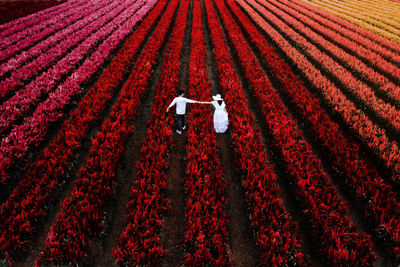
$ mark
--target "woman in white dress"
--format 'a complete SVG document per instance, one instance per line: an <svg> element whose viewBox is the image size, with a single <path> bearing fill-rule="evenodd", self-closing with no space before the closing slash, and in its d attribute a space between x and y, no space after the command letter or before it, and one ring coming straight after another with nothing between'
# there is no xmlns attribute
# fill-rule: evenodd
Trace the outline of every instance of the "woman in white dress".
<svg viewBox="0 0 400 267"><path fill-rule="evenodd" d="M214 106L215 110L213 118L214 122L214 128L217 134L218 133L223 133L227 130L229 123L227 110L226 112L226 105L222 98L220 94L216 94L218 95L212 96L212 97L214 101L210 102L203 102L206 103L211 104Z"/></svg>

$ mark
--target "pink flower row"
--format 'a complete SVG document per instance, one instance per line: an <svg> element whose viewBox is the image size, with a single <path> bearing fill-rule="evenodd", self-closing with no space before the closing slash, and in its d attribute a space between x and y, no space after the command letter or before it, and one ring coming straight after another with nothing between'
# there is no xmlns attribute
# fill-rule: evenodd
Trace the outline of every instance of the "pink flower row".
<svg viewBox="0 0 400 267"><path fill-rule="evenodd" d="M294 20L282 12L279 12L279 18L259 4L253 0L248 1L256 9L260 11L267 17L270 22L278 27L280 31L286 34L310 55L314 59L320 63L330 74L338 79L358 98L362 100L364 105L369 107L377 113L381 117L385 119L400 131L400 111L393 106L377 97L372 89L366 84L358 79L350 72L329 56L314 45L308 41L294 30L285 24L283 20ZM294 27L304 32L308 36L326 47L332 46L331 48L332 52L348 62L354 68L362 72L374 81L379 78L380 82L385 82L384 77L375 72L353 56L346 53L318 36L299 22L293 22ZM390 88L388 89L396 93L397 99L400 99L400 88L391 83L386 79L387 82L382 89Z"/></svg>
<svg viewBox="0 0 400 267"><path fill-rule="evenodd" d="M217 154L217 144L212 122L212 117L208 106L200 105L194 105L188 117L187 143L186 148L187 152L186 161L187 165L186 174L183 180L186 196L186 207L185 211L186 223L184 238L184 243L185 254L183 260L184 266L231 266L231 261L228 254L227 243L228 232L227 227L229 222L225 211L227 202L225 194L226 188L226 183L222 175L221 163ZM211 94L210 90L211 86L206 69L206 45L204 35L201 5L200 1L193 1L193 12L189 74L190 79L188 94L190 98L206 100L210 98Z"/></svg>
<svg viewBox="0 0 400 267"><path fill-rule="evenodd" d="M393 175L392 179L396 182L399 182L400 166L400 153L399 148L395 142L389 140L384 130L383 130L375 124L361 111L357 109L351 101L349 101L343 93L314 67L299 51L290 44L276 31L265 22L263 18L256 13L250 6L246 5L246 9L255 22L262 28L283 51L308 79L320 92L325 100L331 107L333 111L339 113L348 126L352 128L362 139L385 163L386 167L393 171Z"/></svg>
<svg viewBox="0 0 400 267"><path fill-rule="evenodd" d="M376 232L378 236L390 235L390 239L388 245L399 258L400 253L399 247L400 243L400 219L399 215L400 207L392 187L384 182L375 169L369 160L359 160L359 147L354 140L345 138L338 125L331 120L326 112L320 105L318 100L309 93L301 81L297 79L291 71L289 66L275 53L273 49L253 25L248 25L246 29L251 38L261 52L265 61L269 66L274 75L281 84L282 89L304 119L319 143L323 149L333 156L332 166L332 170L345 177L344 182L354 189L354 193L365 209L365 214L374 220L376 224ZM287 71L280 73L284 66Z"/></svg>
<svg viewBox="0 0 400 267"><path fill-rule="evenodd" d="M72 1L68 1L59 5L40 11L4 24L0 26L0 38L5 38L11 35L19 32L25 30L25 34L28 35L31 28L41 23L45 23L49 20L54 19L54 16L57 16L66 11L78 5L82 5L83 1L79 0L74 0Z"/></svg>
<svg viewBox="0 0 400 267"><path fill-rule="evenodd" d="M134 130L130 123L136 116L142 99L148 88L158 53L161 47L178 4L178 2L170 4L165 12L162 20L150 39L142 54L139 58L127 81L123 86L119 98L114 106L108 119L103 122L101 130L93 140L86 164L79 173L70 197L64 200L62 206L62 212L57 216L57 220L47 237L46 246L37 260L37 263L67 264L80 262L85 255L93 237L101 233L104 229L104 210L111 196L117 168L121 158L126 149L126 142L128 137ZM165 1L160 1L161 5Z"/></svg>
<svg viewBox="0 0 400 267"><path fill-rule="evenodd" d="M312 229L317 240L320 240L321 253L334 265L358 264L371 267L377 256L372 250L372 243L369 236L363 233L358 233L351 221L348 206L340 196L337 190L323 169L320 161L312 151L311 145L304 140L302 132L297 129L297 124L281 101L278 93L270 87L268 80L254 57L250 57L253 62L245 61L252 54L249 45L244 45L236 48L247 78L253 88L256 97L262 114L275 144L282 154L282 161L288 173L288 178L292 180L296 195L305 207L303 211L312 223ZM253 10L243 1L237 1L252 17ZM249 52L245 55L240 56L245 48ZM238 10L237 6L232 8Z"/></svg>
<svg viewBox="0 0 400 267"><path fill-rule="evenodd" d="M0 255L8 255L8 259L15 261L27 245L31 243L38 226L32 223L35 222L41 224L46 216L47 209L53 205L58 197L60 189L74 160L77 155L77 151L87 137L91 126L100 116L113 96L117 93L116 90L120 81L129 70L134 56L138 51L140 45L144 40L157 17L159 16L164 6L159 4L146 18L140 26L124 44L108 68L105 69L96 84L92 87L72 113L69 120L65 121L58 134L46 149L40 153L36 162L31 164L11 195L1 207L0 212L0 219L3 223L0 227ZM144 12L139 21L145 16ZM151 2L147 9L151 9ZM22 213L26 214L20 217ZM31 227L22 227L26 225Z"/></svg>
<svg viewBox="0 0 400 267"><path fill-rule="evenodd" d="M97 71L100 65L108 59L111 52L132 30L143 15L148 12L147 6L143 6L143 2L136 2L124 11L118 17L108 24L106 28L99 31L86 40L81 46L81 50L76 50L76 56L82 59L82 53L87 51L87 46L91 47L101 38L108 36L97 48L93 54L78 68L68 77L64 83L58 86L55 92L50 93L48 99L40 104L32 116L26 120L23 124L14 128L9 135L2 140L0 144L0 183L6 182L10 177L10 172L13 165L17 162L25 159L25 157L30 148L34 147L44 139L50 125L59 119L64 114L63 110L73 97L81 93L81 85L88 81L93 74ZM61 72L67 68L70 63L63 60L63 65L59 66ZM124 6L134 2L125 2ZM75 61L76 58L69 58ZM141 8L138 12L135 11Z"/></svg>
<svg viewBox="0 0 400 267"><path fill-rule="evenodd" d="M167 169L168 151L173 142L172 132L169 126L175 122L173 118L164 111L173 98L179 85L180 57L182 49L190 1L184 0L181 4L168 45L164 54L160 78L157 84L156 92L151 110L150 120L145 124L149 125L146 138L143 142L140 159L136 165L135 170L134 184L130 190L130 199L127 205L126 225L118 240L118 247L112 251L118 263L123 264L155 266L161 262L161 257L168 253L163 247L160 237L160 231L163 226L162 221L164 215L170 208L167 192ZM163 15L164 21L167 15Z"/></svg>
<svg viewBox="0 0 400 267"><path fill-rule="evenodd" d="M228 112L232 118L231 122L232 128L232 140L235 147L235 157L244 176L243 184L246 190L247 200L251 208L251 221L256 233L257 241L263 264L274 266L296 265L300 266L304 264L304 255L302 249L302 242L296 233L297 223L292 223L289 215L285 209L280 195L273 164L269 162L265 148L261 141L259 128L254 123L254 117L248 108L248 103L241 87L239 79L232 64L233 60L229 53L222 30L210 0L205 0L211 38L214 48L214 55L217 63L221 88L224 92ZM231 17L223 0L216 2L221 17L221 21L235 45L241 46L244 40L240 40L240 30ZM240 59L246 61L247 64L253 64L251 51L239 47L240 53Z"/></svg>
<svg viewBox="0 0 400 267"><path fill-rule="evenodd" d="M30 60L38 61L38 59L34 60L36 57L46 55L53 58L58 55L60 48L54 48L55 45L60 46L64 42L66 38L71 38L75 32L83 28L88 24L99 17L95 15L95 11L100 10L108 4L106 0L103 5L97 4L99 5L84 6L86 13L77 12L74 16L70 16L62 22L64 24L64 28L45 39L34 45L27 50L20 53L14 53L12 58L0 65L0 79L4 78L5 74L14 71L10 78L5 81L9 82L12 79L23 82L23 79L28 79L29 73L22 76L20 66L26 67L31 64ZM3 87L10 87L1 82L0 87L1 93L0 97L4 97ZM17 76L13 76L17 73L19 73ZM20 72L15 72L17 69ZM8 88L7 91L11 91Z"/></svg>
<svg viewBox="0 0 400 267"><path fill-rule="evenodd" d="M310 11L313 9L310 5L310 10L303 6L300 1L294 0L296 1L286 2L287 7L291 7L292 9L297 11L299 15L302 14L307 17L308 17L307 21L311 19L315 22L312 23L317 23L323 27L324 33L328 30L331 37L335 35L343 40L343 38L346 38L348 43L349 40L356 43L355 46L361 46L369 50L373 50L375 55L375 53L387 59L400 63L400 51L394 51L391 49L386 47L379 42L374 41L364 36L345 27L338 22L332 21L326 18L325 13L324 16L318 14L314 11ZM364 56L364 53L359 53L360 56ZM370 62L373 64L376 62L372 61Z"/></svg>
<svg viewBox="0 0 400 267"><path fill-rule="evenodd" d="M8 37L4 41L4 45L0 45L0 62L7 60L18 52L25 50L34 44L38 42L60 30L64 27L64 23L61 21L68 19L69 16L73 16L76 12L80 10L78 5L75 5L70 8L65 10L61 10L58 16L52 18L44 23L36 25L29 29L29 31L22 31L15 33ZM84 6L90 6L93 4L84 4Z"/></svg>
<svg viewBox="0 0 400 267"><path fill-rule="evenodd" d="M93 12L92 16L88 16L88 18L100 18L94 21L86 27L81 28L78 32L46 53L43 54L35 60L13 73L12 78L0 83L0 86L4 85L9 90L14 90L24 83L24 80L34 77L42 70L54 64L49 70L43 73L30 83L16 92L16 94L6 101L0 107L0 138L2 138L9 128L13 126L20 118L29 116L29 112L35 107L42 96L46 95L55 89L55 85L78 64L86 54L90 54L91 50L100 42L107 37L108 33L113 30L111 21L121 13L128 5L120 5L115 2L98 12ZM98 39L88 46L87 38ZM69 54L67 51L76 46ZM102 33L102 29L107 29L109 29Z"/></svg>

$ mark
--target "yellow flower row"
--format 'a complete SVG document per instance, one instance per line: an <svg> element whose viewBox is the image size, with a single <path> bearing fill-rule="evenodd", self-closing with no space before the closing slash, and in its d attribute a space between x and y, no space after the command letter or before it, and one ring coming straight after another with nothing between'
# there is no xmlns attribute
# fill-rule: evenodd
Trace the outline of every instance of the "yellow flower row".
<svg viewBox="0 0 400 267"><path fill-rule="evenodd" d="M400 10L400 3L387 1L376 2L368 0L361 0L367 5L374 8L378 12L382 11L382 15L377 19L372 18L370 14L366 11L363 12L357 9L350 8L350 6L362 6L359 1L353 0L344 0L340 1L330 0L300 0L320 9L335 15L359 26L365 29L369 30L395 42L400 43L400 23L397 18L398 17L400 17L398 14ZM389 24L384 18L384 14L394 17L397 17ZM387 8L392 7L390 12ZM394 27L390 25L391 24L395 26Z"/></svg>
<svg viewBox="0 0 400 267"><path fill-rule="evenodd" d="M393 0L381 0L379 3L380 6L389 10L391 9L396 12L399 13L400 13L399 7L400 3ZM370 6L375 6L377 1L375 0L362 0L358 1L361 3L366 3L372 5ZM393 8L395 9L397 10L393 10Z"/></svg>
<svg viewBox="0 0 400 267"><path fill-rule="evenodd" d="M377 2L376 0L370 1L372 0L360 0L355 2L349 3L346 0L346 5L364 9L364 10L368 10L372 13L376 15L381 16L381 15L388 18L400 21L400 4L393 1L393 0ZM378 4L379 8L377 10L377 6Z"/></svg>
<svg viewBox="0 0 400 267"><path fill-rule="evenodd" d="M345 7L349 12L357 14L364 15L378 21L392 26L398 29L400 24L400 15L396 12L394 12L398 10L392 8L391 11L386 10L378 4L372 6L369 4L352 1L344 1L340 2L336 1L332 1L331 3L338 7ZM379 8L376 7L379 5Z"/></svg>
<svg viewBox="0 0 400 267"><path fill-rule="evenodd" d="M400 15L396 12L394 12L393 7L389 10L385 9L384 6L380 6L378 10L375 6L371 6L370 4L366 3L358 2L358 0L355 4L347 2L339 2L339 7L342 6L346 6L346 9L353 12L366 15L374 19L376 19L388 24L394 27L398 27L400 23Z"/></svg>

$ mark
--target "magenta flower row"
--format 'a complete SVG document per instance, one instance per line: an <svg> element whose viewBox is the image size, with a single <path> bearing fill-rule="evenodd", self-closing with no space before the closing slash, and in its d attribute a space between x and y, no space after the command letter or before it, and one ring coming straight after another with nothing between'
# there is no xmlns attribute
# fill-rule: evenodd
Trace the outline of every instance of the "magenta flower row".
<svg viewBox="0 0 400 267"><path fill-rule="evenodd" d="M68 16L75 14L77 9L79 10L79 5L73 5L70 9L62 10L57 14L49 20L44 22L41 24L35 25L27 30L23 30L15 33L10 36L5 38L0 47L1 54L0 55L0 62L6 60L12 56L17 52L26 49L36 43L60 30L64 25L62 21L68 18Z"/></svg>
<svg viewBox="0 0 400 267"><path fill-rule="evenodd" d="M28 50L20 52L21 53L15 52L12 57L2 64L0 66L0 79L3 78L6 73L13 71L18 74L17 70L21 71L20 67L22 66L26 68L27 63L33 60L37 61L36 57L49 54L49 55L54 57L59 49L55 49L54 46L65 41L66 38L73 38L73 34L77 31L85 27L85 25L90 23L94 20L99 18L92 13L96 10L102 8L107 5L105 2L104 6L100 5L84 6L82 7L88 12L84 15L80 11L59 23L63 23L65 28L59 31L29 48ZM2 84L0 87L2 91L4 87L9 87ZM11 74L12 79L19 80L13 77L14 73ZM4 97L4 93L1 91L1 97Z"/></svg>
<svg viewBox="0 0 400 267"><path fill-rule="evenodd" d="M70 9L82 4L85 1L79 0L72 0L52 7L17 19L4 24L0 25L0 38L5 38L11 35L20 32L18 31L26 30L26 34L29 34L29 30L36 25L52 19L56 16Z"/></svg>
<svg viewBox="0 0 400 267"><path fill-rule="evenodd" d="M29 149L35 146L44 139L50 125L59 119L63 114L63 110L73 97L81 93L81 87L97 70L100 65L109 57L110 53L132 30L144 13L147 12L146 6L141 8L138 13L132 13L142 6L144 2L137 2L124 11L104 28L98 31L87 39L80 45L80 49L74 51L74 57L65 58L57 64L57 69L49 78L48 85L52 84L52 77L62 75L66 69L71 69L71 62L78 63L89 48L93 49L98 46L94 53L61 84L57 88L54 92L50 93L47 100L39 104L33 115L27 119L23 124L14 128L9 135L2 140L0 144L0 168L1 184L10 178L10 169L16 161L24 160ZM99 46L98 41L105 37L108 37ZM123 6L128 5L132 2L125 2ZM76 68L74 63L72 67Z"/></svg>
<svg viewBox="0 0 400 267"><path fill-rule="evenodd" d="M146 37L156 18L160 15L162 8L157 7L158 13L151 12L139 27L127 41L110 64L103 72L96 84L91 88L71 115L69 120L64 122L56 138L52 139L48 147L39 154L37 161L31 164L21 180L5 203L1 206L0 213L2 223L0 230L0 255L8 255L7 259L15 261L31 242L47 214L49 207L54 205L60 194L60 190L63 186L65 175L70 169L72 163L77 156L77 151L88 136L90 128L107 106L111 99L117 92L117 86L124 74L128 72L134 56L138 51L140 45ZM146 11L150 10L151 2L148 7L143 7L142 17L137 17L139 23L144 17ZM19 216L22 212L25 216ZM23 227L29 225L31 227Z"/></svg>
<svg viewBox="0 0 400 267"><path fill-rule="evenodd" d="M67 264L71 262L80 262L85 255L93 237L101 233L106 226L104 222L104 210L112 193L113 186L115 181L115 174L120 160L126 149L126 142L128 135L134 131L131 122L137 114L141 101L147 90L157 56L168 30L168 25L172 22L173 14L178 4L170 3L164 17L165 21L161 23L138 60L127 81L123 86L116 104L113 107L108 119L102 123L102 127L93 140L86 164L79 172L70 197L64 200L62 206L62 212L58 214L56 223L52 226L46 241L46 247L37 260L38 263L48 262L58 264ZM158 1L151 1L146 7L154 5Z"/></svg>
<svg viewBox="0 0 400 267"><path fill-rule="evenodd" d="M100 18L83 28L82 28L75 34L71 36L63 42L40 56L35 60L13 73L12 78L0 83L0 86L5 84L5 88L12 90L23 84L24 80L29 79L36 76L38 72L56 62L49 70L43 73L34 80L16 92L16 94L0 106L0 137L4 137L4 133L17 122L16 121L23 117L29 117L29 111L36 106L41 97L53 91L58 82L62 80L63 76L73 70L82 58L89 54L93 47L107 37L107 33L103 34L90 46L87 45L86 39L91 38L99 34L103 28L111 27L110 22L123 11L128 6L115 3L108 6L100 12L93 12L93 18ZM71 52L67 53L73 46L77 46ZM64 64L68 61L68 65Z"/></svg>

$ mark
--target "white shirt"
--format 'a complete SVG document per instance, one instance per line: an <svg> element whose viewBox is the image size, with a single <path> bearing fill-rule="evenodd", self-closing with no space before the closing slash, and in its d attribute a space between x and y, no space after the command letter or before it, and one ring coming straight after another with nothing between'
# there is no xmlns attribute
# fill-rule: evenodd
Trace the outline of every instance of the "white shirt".
<svg viewBox="0 0 400 267"><path fill-rule="evenodd" d="M186 111L186 103L197 103L198 101L188 99L184 97L180 97L181 96L174 98L174 99L171 104L170 104L168 108L169 108L176 104L176 114L180 115L184 115Z"/></svg>

